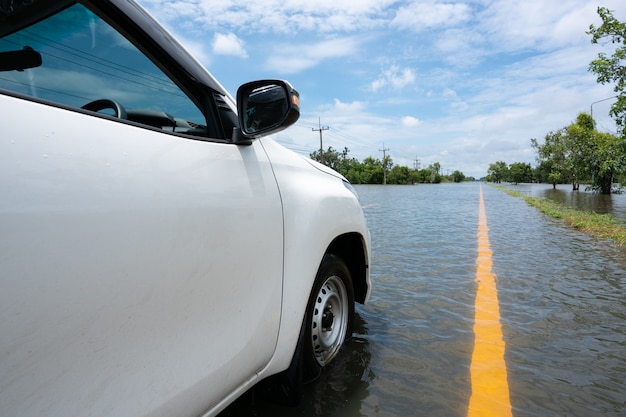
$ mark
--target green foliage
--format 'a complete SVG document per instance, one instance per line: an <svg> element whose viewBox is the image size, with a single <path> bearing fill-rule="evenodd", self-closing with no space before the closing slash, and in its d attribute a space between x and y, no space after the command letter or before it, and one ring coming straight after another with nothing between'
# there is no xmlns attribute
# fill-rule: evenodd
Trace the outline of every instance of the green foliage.
<svg viewBox="0 0 626 417"><path fill-rule="evenodd" d="M593 188L603 194L610 194L611 192L613 183L617 178L620 173L623 173L626 166L626 137L619 138L613 135L607 133L595 132L592 151L591 169L594 176L592 183Z"/></svg>
<svg viewBox="0 0 626 417"><path fill-rule="evenodd" d="M595 123L589 114L580 113L575 122L564 128L547 134L543 144L539 145L536 139L531 139L531 143L538 153L537 159L542 163L543 169L547 170L547 182L554 184L568 182L573 185L573 189L577 189L580 182L592 177L589 164L589 156L592 152L592 147Z"/></svg>
<svg viewBox="0 0 626 417"><path fill-rule="evenodd" d="M465 174L457 170L448 178L444 178L440 173L441 165L437 162L425 169L419 171L400 165L395 165L391 157L387 155L383 160L367 157L361 162L353 158L348 157L349 149L345 148L340 152L330 147L322 153L318 150L310 154L310 158L326 165L343 175L353 184L384 184L386 169L386 184L440 183L444 180L459 182L466 180Z"/></svg>
<svg viewBox="0 0 626 417"><path fill-rule="evenodd" d="M327 166L335 170L340 171L344 168L350 165L351 161L349 161L347 157L349 150L346 146L342 152L337 151L330 146L326 151L321 152L318 150L310 154L311 159L315 160L322 163Z"/></svg>
<svg viewBox="0 0 626 417"><path fill-rule="evenodd" d="M417 183L430 183L432 178L432 171L428 169L422 169L417 172Z"/></svg>
<svg viewBox="0 0 626 417"><path fill-rule="evenodd" d="M592 189L603 194L610 194L614 183L626 167L626 137L619 138L613 135L596 131L594 122L589 114L582 113L577 116L576 122L555 132L547 134L543 144L539 144L536 139L531 139L531 143L537 152L537 158L540 163L543 178L553 184L568 182L572 184L574 191L578 189L579 182L589 182Z"/></svg>
<svg viewBox="0 0 626 417"><path fill-rule="evenodd" d="M415 182L412 180L414 176L412 178L411 172L415 172L404 166L395 165L388 174L387 178L387 182L393 184L410 184Z"/></svg>
<svg viewBox="0 0 626 417"><path fill-rule="evenodd" d="M384 178L383 165L381 161L370 156L364 159L361 165L361 183L368 184L382 184Z"/></svg>
<svg viewBox="0 0 626 417"><path fill-rule="evenodd" d="M537 154L537 160L539 161L546 176L547 182L555 185L564 181L564 177L568 176L565 166L565 160L564 141L563 136L564 132L562 130L554 132L551 132L546 135L543 145L540 145L535 138L531 139L531 146L536 149Z"/></svg>
<svg viewBox="0 0 626 417"><path fill-rule="evenodd" d="M508 167L505 161L499 161L491 164L490 163L487 178L487 180L491 182L500 183L503 181L507 181L508 177Z"/></svg>
<svg viewBox="0 0 626 417"><path fill-rule="evenodd" d="M455 170L452 174L452 179L455 183L459 183L465 181L466 178L464 174L461 172L457 170Z"/></svg>
<svg viewBox="0 0 626 417"><path fill-rule="evenodd" d="M527 183L532 182L533 178L533 171L531 165L528 163L517 162L509 165L508 173L509 177L509 181L515 183Z"/></svg>
<svg viewBox="0 0 626 417"><path fill-rule="evenodd" d="M610 83L614 84L614 90L617 95L617 101L612 105L610 113L615 120L622 134L626 135L626 98L626 23L618 21L607 8L600 7L596 10L602 20L602 24L596 28L592 23L589 28L588 34L592 36L591 42L594 44L602 43L603 44L611 43L617 45L613 54L609 56L603 52L599 53L597 59L591 62L589 70L597 75L597 82L604 84Z"/></svg>
<svg viewBox="0 0 626 417"><path fill-rule="evenodd" d="M488 174L486 178L487 181L497 183L505 182L520 183L529 183L534 181L534 172L530 164L526 163L518 162L508 165L503 161L498 161L498 162L490 164Z"/></svg>

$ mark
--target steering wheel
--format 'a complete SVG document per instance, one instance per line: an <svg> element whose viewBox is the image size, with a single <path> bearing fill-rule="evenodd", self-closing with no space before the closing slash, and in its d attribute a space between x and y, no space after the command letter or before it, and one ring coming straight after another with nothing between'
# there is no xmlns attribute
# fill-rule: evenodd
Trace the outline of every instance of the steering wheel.
<svg viewBox="0 0 626 417"><path fill-rule="evenodd" d="M125 109L119 102L109 99L99 99L88 103L80 108L92 111L97 112L104 109L110 109L114 110L116 118L125 119L127 118L127 113Z"/></svg>

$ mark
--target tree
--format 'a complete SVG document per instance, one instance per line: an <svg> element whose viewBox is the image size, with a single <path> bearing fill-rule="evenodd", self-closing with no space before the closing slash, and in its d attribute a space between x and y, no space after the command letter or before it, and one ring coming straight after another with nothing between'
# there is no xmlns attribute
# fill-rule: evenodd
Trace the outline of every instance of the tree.
<svg viewBox="0 0 626 417"><path fill-rule="evenodd" d="M544 143L540 146L536 139L531 139L532 146L536 149L538 154L537 158L543 171L548 173L548 179L555 188L557 183L568 181L572 183L574 191L578 189L578 184L582 181L590 181L592 189L603 194L611 194L612 186L616 178L626 167L626 137L620 138L610 134L596 131L594 127L594 122L589 114L581 113L573 123L564 128L546 135Z"/></svg>
<svg viewBox="0 0 626 417"><path fill-rule="evenodd" d="M430 181L431 176L432 172L428 169L422 169L417 172L417 182L420 183L429 183Z"/></svg>
<svg viewBox="0 0 626 417"><path fill-rule="evenodd" d="M532 168L530 164L521 162L517 162L509 165L508 174L508 178L510 182L517 183L527 183L532 182L533 176Z"/></svg>
<svg viewBox="0 0 626 417"><path fill-rule="evenodd" d="M341 157L340 153L331 147L329 146L326 151L321 152L321 150L317 150L309 155L311 159L321 163L331 168L337 170Z"/></svg>
<svg viewBox="0 0 626 417"><path fill-rule="evenodd" d="M566 155L565 167L566 167L573 190L578 190L581 181L590 177L589 162L591 150L591 146L594 140L595 123L590 115L586 113L580 113L577 117L576 122L571 124L565 128L564 143Z"/></svg>
<svg viewBox="0 0 626 417"><path fill-rule="evenodd" d="M498 161L489 165L488 175L487 179L492 182L499 183L506 180L508 176L508 167L506 163L502 161Z"/></svg>
<svg viewBox="0 0 626 417"><path fill-rule="evenodd" d="M455 170L452 174L452 179L455 183L459 183L465 180L466 178L464 174L458 170Z"/></svg>
<svg viewBox="0 0 626 417"><path fill-rule="evenodd" d="M623 172L626 165L626 137L619 138L611 134L600 132L595 132L592 150L589 161L591 169L593 175L592 188L602 194L611 194L614 182L619 174Z"/></svg>
<svg viewBox="0 0 626 417"><path fill-rule="evenodd" d="M441 166L439 162L435 162L434 164L428 166L426 170L429 172L428 179L427 177L427 182L433 184L438 183L436 184L441 183L441 176L439 172L440 172Z"/></svg>
<svg viewBox="0 0 626 417"><path fill-rule="evenodd" d="M407 166L395 165L388 173L387 178L387 182L393 184L407 184L411 183L411 170Z"/></svg>
<svg viewBox="0 0 626 417"><path fill-rule="evenodd" d="M384 175L383 170L383 165L381 161L370 156L364 159L362 165L362 183L369 184L382 184Z"/></svg>
<svg viewBox="0 0 626 417"><path fill-rule="evenodd" d="M626 69L625 65L626 61L626 23L618 21L607 8L600 7L596 10L602 20L602 24L598 28L591 24L588 32L592 37L591 43L596 44L601 43L605 44L609 42L613 44L617 44L615 51L610 57L603 52L599 53L597 59L591 62L589 70L597 75L597 82L603 84L614 83L614 90L617 95L617 100L612 106L610 112L622 134L625 135L626 121Z"/></svg>
<svg viewBox="0 0 626 417"><path fill-rule="evenodd" d="M548 133L545 137L544 142L541 146L535 138L530 139L532 147L536 149L537 155L537 160L545 173L547 173L547 181L552 184L555 190L556 185L562 182L566 176L565 169L565 155L563 133L563 129L558 131Z"/></svg>
<svg viewBox="0 0 626 417"><path fill-rule="evenodd" d="M539 145L536 139L531 139L531 144L537 151L539 161L544 169L548 169L548 179L555 189L557 183L570 182L573 190L578 190L580 182L590 178L589 163L590 145L593 141L594 128L595 124L590 115L585 113L580 113L574 123L555 132L550 132L545 138L544 145Z"/></svg>
<svg viewBox="0 0 626 417"><path fill-rule="evenodd" d="M533 170L533 174L534 180L538 183L552 183L549 179L549 174L550 168L549 164L545 161L540 161L537 166Z"/></svg>

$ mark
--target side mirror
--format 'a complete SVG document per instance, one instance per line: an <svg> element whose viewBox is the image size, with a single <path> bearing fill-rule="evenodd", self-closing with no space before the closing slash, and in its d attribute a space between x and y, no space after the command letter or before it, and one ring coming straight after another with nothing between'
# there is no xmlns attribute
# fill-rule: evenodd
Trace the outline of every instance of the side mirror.
<svg viewBox="0 0 626 417"><path fill-rule="evenodd" d="M299 94L288 82L279 80L262 80L244 84L237 90L237 102L239 126L241 135L233 135L233 142L248 142L253 139L281 131L294 124L298 119L300 114L299 99Z"/></svg>

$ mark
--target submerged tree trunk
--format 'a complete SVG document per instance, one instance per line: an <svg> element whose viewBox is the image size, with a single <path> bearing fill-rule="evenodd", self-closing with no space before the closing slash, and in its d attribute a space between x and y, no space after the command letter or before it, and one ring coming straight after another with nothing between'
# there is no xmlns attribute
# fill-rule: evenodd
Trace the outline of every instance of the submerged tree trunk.
<svg viewBox="0 0 626 417"><path fill-rule="evenodd" d="M598 186L601 194L611 194L612 188L613 179L613 175L606 175L608 176L603 176L598 178Z"/></svg>

